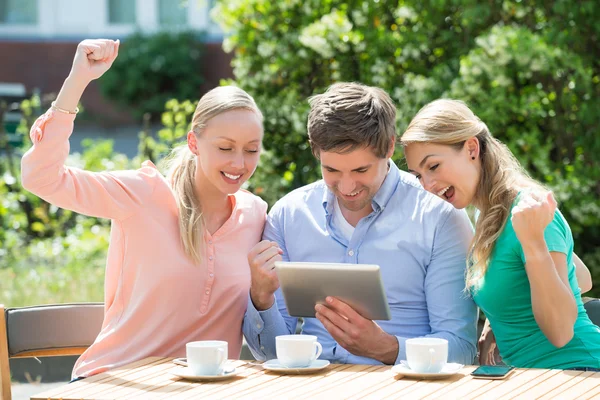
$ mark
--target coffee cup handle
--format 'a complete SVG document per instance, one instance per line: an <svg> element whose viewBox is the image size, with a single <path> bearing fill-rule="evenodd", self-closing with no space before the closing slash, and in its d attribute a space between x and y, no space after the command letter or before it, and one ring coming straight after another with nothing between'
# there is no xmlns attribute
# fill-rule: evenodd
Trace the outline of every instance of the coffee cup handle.
<svg viewBox="0 0 600 400"><path fill-rule="evenodd" d="M226 360L225 357L225 350L221 348L218 349L220 356L219 365L222 367Z"/></svg>
<svg viewBox="0 0 600 400"><path fill-rule="evenodd" d="M322 351L322 347L321 343L317 342L315 342L316 349L316 353L312 359L311 361L313 361L315 360L321 355Z"/></svg>
<svg viewBox="0 0 600 400"><path fill-rule="evenodd" d="M429 350L430 356L429 360L428 371L430 370L433 363L434 358L435 354L435 350L434 348L430 348Z"/></svg>

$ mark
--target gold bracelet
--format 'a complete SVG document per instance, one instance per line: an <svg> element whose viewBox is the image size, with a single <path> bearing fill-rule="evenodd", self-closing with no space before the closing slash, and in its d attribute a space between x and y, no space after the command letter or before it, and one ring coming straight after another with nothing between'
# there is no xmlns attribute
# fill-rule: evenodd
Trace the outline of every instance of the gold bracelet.
<svg viewBox="0 0 600 400"><path fill-rule="evenodd" d="M60 108L57 106L56 105L56 101L53 101L51 104L51 108L59 112L61 112L67 114L76 114L79 112L79 108L77 107L76 106L75 111L72 111Z"/></svg>

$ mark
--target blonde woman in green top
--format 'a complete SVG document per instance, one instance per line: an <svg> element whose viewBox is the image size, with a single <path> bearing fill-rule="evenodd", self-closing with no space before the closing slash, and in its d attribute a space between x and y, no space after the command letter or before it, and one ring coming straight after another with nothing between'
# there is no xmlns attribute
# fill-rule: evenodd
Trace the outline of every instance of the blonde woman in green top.
<svg viewBox="0 0 600 400"><path fill-rule="evenodd" d="M493 331L500 355L507 364L527 368L584 369L600 369L600 329L590 321L583 306L574 261L572 234L551 193L527 174L506 146L492 137L487 127L463 102L443 99L430 103L419 111L401 138L409 170L419 179L425 189L439 196L460 209L470 205L476 206L479 213L470 255L470 263L466 278L466 287L476 303L485 314Z"/></svg>

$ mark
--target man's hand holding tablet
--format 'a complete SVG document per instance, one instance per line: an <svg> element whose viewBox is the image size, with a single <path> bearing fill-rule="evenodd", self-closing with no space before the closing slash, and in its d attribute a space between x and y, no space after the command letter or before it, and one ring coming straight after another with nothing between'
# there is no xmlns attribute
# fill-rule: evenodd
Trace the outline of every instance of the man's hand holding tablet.
<svg viewBox="0 0 600 400"><path fill-rule="evenodd" d="M374 321L364 318L344 302L332 297L326 297L326 304L317 304L315 307L316 313L316 317L324 326L338 344L353 354L367 357L379 360L385 364L394 365L398 355L399 347L398 341L396 337L387 333Z"/></svg>

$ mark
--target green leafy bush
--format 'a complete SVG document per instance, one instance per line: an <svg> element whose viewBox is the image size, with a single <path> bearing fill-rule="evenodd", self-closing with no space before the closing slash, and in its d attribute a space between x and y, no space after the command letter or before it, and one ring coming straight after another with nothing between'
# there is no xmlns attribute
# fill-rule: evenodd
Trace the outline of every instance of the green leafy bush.
<svg viewBox="0 0 600 400"><path fill-rule="evenodd" d="M586 61L586 56L550 44L539 34L522 27L506 27L496 26L478 38L476 46L466 55L462 57L459 75L452 83L447 95L465 100L488 125L494 134L506 143L531 174L554 190L562 212L566 215L577 241L577 250L590 265L600 269L600 264L585 255L594 250L600 240L600 203L597 198L600 193L600 165L594 156L600 152L597 109L600 109L598 74Z"/></svg>
<svg viewBox="0 0 600 400"><path fill-rule="evenodd" d="M0 158L0 252L0 303L12 306L74 301L103 301L103 285L110 221L83 216L51 205L23 189L20 184L19 161L15 154L11 161L5 153ZM70 165L96 171L125 169L137 167L125 155L113 153L112 140L93 141L88 139L83 142L83 154L72 154L66 162ZM12 171L7 165L14 165L17 171Z"/></svg>
<svg viewBox="0 0 600 400"><path fill-rule="evenodd" d="M422 105L439 97L451 97L465 100L488 125L495 135L508 144L532 175L554 189L575 236L577 253L588 263L595 278L596 294L600 294L600 267L596 243L600 243L600 167L595 158L600 150L597 111L600 107L600 23L600 9L593 0L558 0L554 2L506 0L479 2L474 0L380 1L296 0L276 2L268 0L219 0L213 14L228 35L223 47L235 54L233 65L237 83L254 96L265 115L265 146L270 153L252 181L253 189L273 201L290 190L320 178L319 167L309 148L306 134L307 98L337 81L356 81L381 87L391 94L398 108L398 125L400 133ZM403 167L401 148L393 158Z"/></svg>
<svg viewBox="0 0 600 400"><path fill-rule="evenodd" d="M101 91L108 99L113 100L119 104L132 110L135 115L140 118L145 113L149 113L156 118L162 113L166 102L172 98L182 99L199 97L199 89L203 79L199 70L203 47L200 34L193 32L161 32L156 34L148 35L137 33L127 38L120 46L119 55L111 68L99 81Z"/></svg>
<svg viewBox="0 0 600 400"><path fill-rule="evenodd" d="M318 165L310 151L306 135L307 98L337 81L357 81L382 87L392 95L398 107L398 125L401 132L421 106L437 97L448 96L466 100L501 140L505 141L534 176L554 189L575 235L576 250L592 270L596 296L600 295L600 171L595 156L600 149L597 130L600 95L600 23L600 8L592 1L555 0L551 5L540 0L479 2L471 0L390 1L291 0L276 2L264 0L220 0L213 13L229 33L224 46L235 52L234 67L238 84L254 96L265 116L265 151L248 187L271 204L292 189L321 178ZM26 137L23 146L9 157L0 148L0 301L11 306L62 301L102 300L102 292L109 222L61 210L24 191L19 184L19 154L30 145ZM142 130L138 156L131 160L113 152L111 141L88 142L83 154L70 156L68 163L92 170L136 168L144 158L159 162L172 146L184 140L198 96L197 82L169 77L166 86L185 81L187 87L141 105L150 97L167 90L157 83L168 71L144 70L161 54L165 63L189 59L189 47L181 43L194 38L190 33L182 42L166 40L160 46L143 44L152 40L141 37L123 44L118 61L100 84L110 86L120 101L138 107L138 113L164 111L161 121L164 127L155 139ZM37 98L23 103L24 121L18 132L26 135L41 106ZM197 61L181 65L196 80ZM403 167L401 150L393 158Z"/></svg>

